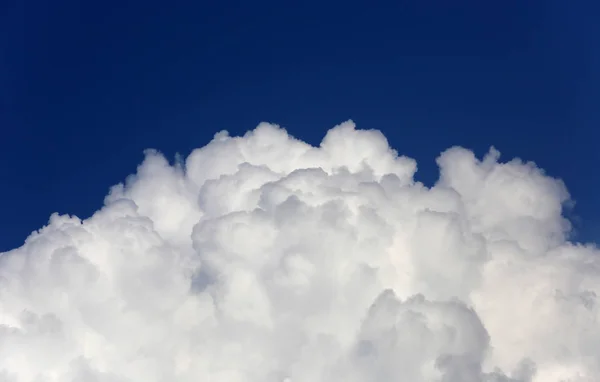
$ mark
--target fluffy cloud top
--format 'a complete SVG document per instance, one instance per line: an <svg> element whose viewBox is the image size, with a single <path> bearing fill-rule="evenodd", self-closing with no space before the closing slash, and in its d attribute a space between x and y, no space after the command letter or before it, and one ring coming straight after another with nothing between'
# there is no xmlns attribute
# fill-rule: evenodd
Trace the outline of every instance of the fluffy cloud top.
<svg viewBox="0 0 600 382"><path fill-rule="evenodd" d="M52 215L48 225L30 236L22 247L0 254L0 382L152 382L157 381L266 382L366 381L513 382L600 381L600 251L593 246L568 242L569 223L562 217L562 206L570 198L562 183L545 175L536 165L515 160L503 163L493 148L482 161L463 148L451 148L439 156L440 180L430 189L413 180L416 161L397 154L379 131L359 130L349 121L330 130L318 148L295 139L279 127L265 123L240 138L221 132L207 146L197 149L182 163L172 165L158 153L150 150L134 176L112 188L104 207L87 220L65 215Z"/></svg>

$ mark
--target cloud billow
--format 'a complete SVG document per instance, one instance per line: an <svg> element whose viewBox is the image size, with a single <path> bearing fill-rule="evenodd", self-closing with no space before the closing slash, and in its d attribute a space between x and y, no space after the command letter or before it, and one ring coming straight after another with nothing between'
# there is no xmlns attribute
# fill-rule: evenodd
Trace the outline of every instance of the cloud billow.
<svg viewBox="0 0 600 382"><path fill-rule="evenodd" d="M192 152L184 162L172 165L158 152L148 151L136 174L111 189L103 207L87 220L55 213L47 226L32 234L21 247L0 255L0 382L82 381L123 382L181 381L242 382L388 381L491 382L600 381L600 312L596 295L600 292L600 252L595 246L568 242L569 225L561 210L570 197L564 185L529 162L499 162L499 153L493 148L481 161L466 149L451 147L437 159L441 175L431 189L414 180L416 161L397 154L379 131L356 129L351 121L331 129L317 148L291 137L280 127L264 123L240 138L219 132L209 144Z"/></svg>

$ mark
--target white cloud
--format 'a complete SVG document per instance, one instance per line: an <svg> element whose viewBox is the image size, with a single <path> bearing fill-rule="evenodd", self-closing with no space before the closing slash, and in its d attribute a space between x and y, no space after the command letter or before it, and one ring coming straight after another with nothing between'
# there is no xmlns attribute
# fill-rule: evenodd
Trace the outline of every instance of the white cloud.
<svg viewBox="0 0 600 382"><path fill-rule="evenodd" d="M515 160L503 164L494 148L481 162L468 150L453 147L439 156L440 181L430 189L413 180L417 163L392 151L381 132L357 130L350 121L329 131L319 148L294 139L279 127L263 123L241 138L219 133L210 144L193 152L182 165L171 166L158 152L150 151L135 175L111 190L102 209L87 220L53 214L48 225L30 236L22 247L0 255L0 381L36 382L49 381L123 381L300 382L333 381L547 382L600 380L600 250L567 241L569 225L560 212L569 195L562 183L545 175L536 165Z"/></svg>

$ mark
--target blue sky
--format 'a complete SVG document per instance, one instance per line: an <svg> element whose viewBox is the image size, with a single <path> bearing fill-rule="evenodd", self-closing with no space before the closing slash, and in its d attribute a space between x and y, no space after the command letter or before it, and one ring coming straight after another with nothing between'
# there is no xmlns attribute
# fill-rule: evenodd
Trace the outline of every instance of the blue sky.
<svg viewBox="0 0 600 382"><path fill-rule="evenodd" d="M398 152L415 158L420 168L416 178L431 184L437 177L436 156L451 145L463 145L481 155L493 144L505 158L531 159L550 174L563 179L577 203L570 215L579 233L578 240L597 240L600 230L600 193L598 134L600 90L600 29L594 17L600 9L591 2L537 1L396 1L367 6L367 2L247 2L186 2L130 1L83 2L59 1L10 1L0 4L0 207L0 252L19 246L30 232L43 226L53 211L87 217L101 206L109 187L134 172L146 148L156 148L170 157L206 144L219 129L238 135L264 121L282 124L293 135L316 145L330 127L352 118L360 128L381 129Z"/></svg>

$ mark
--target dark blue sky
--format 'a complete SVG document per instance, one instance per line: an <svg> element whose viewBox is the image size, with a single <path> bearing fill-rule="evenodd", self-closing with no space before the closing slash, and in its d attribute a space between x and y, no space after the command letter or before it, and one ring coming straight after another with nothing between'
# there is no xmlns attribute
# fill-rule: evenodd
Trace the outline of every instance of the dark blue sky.
<svg viewBox="0 0 600 382"><path fill-rule="evenodd" d="M573 212L580 239L597 240L600 234L600 188L598 139L600 88L600 29L597 22L600 9L590 1L430 1L358 2L305 2L111 1L98 2L9 0L0 2L0 251L19 246L30 232L43 226L53 211L86 217L101 206L109 187L136 170L145 148L157 148L171 157L207 143L222 128L239 135L264 120L281 124L292 134L316 145L329 127L351 118L362 128L382 129L395 149L418 160L418 179L430 183L438 177L434 160L442 150L457 144L474 150L479 156L494 144L506 159L516 156L536 162L551 175L564 179L577 204Z"/></svg>

